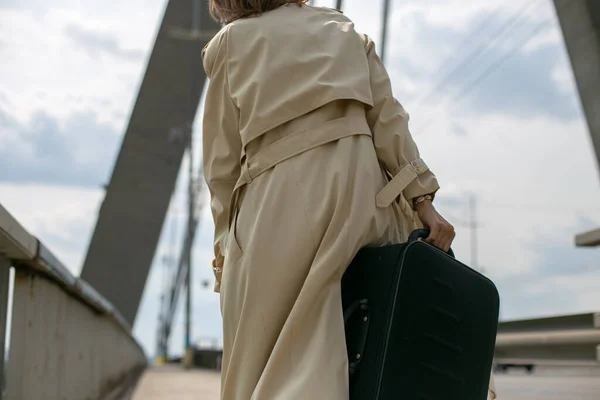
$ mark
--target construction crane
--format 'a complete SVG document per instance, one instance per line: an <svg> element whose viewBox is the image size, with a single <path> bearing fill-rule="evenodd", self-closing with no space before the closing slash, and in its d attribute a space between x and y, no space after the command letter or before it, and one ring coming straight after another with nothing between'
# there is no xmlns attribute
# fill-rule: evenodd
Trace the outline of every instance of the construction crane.
<svg viewBox="0 0 600 400"><path fill-rule="evenodd" d="M167 362L168 356L168 344L173 325L173 321L179 298L182 290L186 289L185 332L185 342L186 356L189 357L191 349L191 320L192 314L191 310L192 266L192 251L195 237L198 229L201 212L204 206L204 186L201 179L202 173L195 175L193 168L193 143L191 139L188 151L189 176L188 187L188 206L187 221L183 243L180 252L174 277L166 283L165 291L162 295L161 307L159 311L157 339L156 363L161 364Z"/></svg>
<svg viewBox="0 0 600 400"><path fill-rule="evenodd" d="M185 290L185 351L184 364L190 367L192 352L191 340L192 314L192 253L194 241L199 224L202 209L204 205L203 197L202 170L200 161L200 168L197 174L194 168L194 144L193 119L189 121L187 136L188 140L187 150L188 158L188 182L187 189L188 199L187 222L182 246L174 278L170 282L162 296L161 308L159 311L156 362L160 364L168 361L168 346L174 317L181 290ZM190 109L189 115L195 115L195 111L198 105L195 97L196 93L195 88L199 87L199 80L205 81L205 77L198 72L203 69L196 59L190 63L190 75L191 79L188 105ZM192 24L189 37L201 36L200 26L201 0L194 0L192 11Z"/></svg>

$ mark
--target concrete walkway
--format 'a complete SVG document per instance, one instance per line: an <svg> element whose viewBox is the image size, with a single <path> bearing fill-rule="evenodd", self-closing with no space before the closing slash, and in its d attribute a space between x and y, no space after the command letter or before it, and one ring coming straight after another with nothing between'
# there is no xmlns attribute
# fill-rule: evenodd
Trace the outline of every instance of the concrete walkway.
<svg viewBox="0 0 600 400"><path fill-rule="evenodd" d="M518 372L506 374L500 374L495 377L499 400L598 400L600 391L600 373L595 372L583 373L583 371L572 372L566 371L541 371L532 375L527 375ZM177 367L165 367L148 370L140 381L132 400L219 400L220 377L218 372L199 370L186 371Z"/></svg>
<svg viewBox="0 0 600 400"><path fill-rule="evenodd" d="M176 367L164 367L150 369L146 372L140 381L132 399L139 400L219 400L220 386L220 374L216 372L200 370L186 370Z"/></svg>

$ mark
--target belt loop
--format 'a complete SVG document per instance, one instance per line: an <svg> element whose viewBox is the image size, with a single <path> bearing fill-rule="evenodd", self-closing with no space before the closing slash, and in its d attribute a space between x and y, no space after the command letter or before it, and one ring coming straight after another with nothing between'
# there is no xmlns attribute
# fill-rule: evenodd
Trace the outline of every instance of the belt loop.
<svg viewBox="0 0 600 400"><path fill-rule="evenodd" d="M249 167L249 162L248 155L247 155L244 150L242 156L240 159L240 168L241 166L240 174L240 178L237 185L235 186L241 186L244 184L250 184L253 179L250 174Z"/></svg>
<svg viewBox="0 0 600 400"><path fill-rule="evenodd" d="M252 178L249 171L248 164L247 160L243 160L241 167L240 177L241 175L242 184L248 184L252 182Z"/></svg>
<svg viewBox="0 0 600 400"><path fill-rule="evenodd" d="M233 220L234 215L237 211L239 199L240 192L245 185L251 183L252 179L249 171L248 164L246 157L244 156L241 160L240 173L240 177L234 188L230 201L229 207L229 211L228 228L231 228Z"/></svg>
<svg viewBox="0 0 600 400"><path fill-rule="evenodd" d="M237 211L237 209L239 193L240 188L236 187L233 192L230 200L229 209L228 226L228 230L231 229L234 215Z"/></svg>

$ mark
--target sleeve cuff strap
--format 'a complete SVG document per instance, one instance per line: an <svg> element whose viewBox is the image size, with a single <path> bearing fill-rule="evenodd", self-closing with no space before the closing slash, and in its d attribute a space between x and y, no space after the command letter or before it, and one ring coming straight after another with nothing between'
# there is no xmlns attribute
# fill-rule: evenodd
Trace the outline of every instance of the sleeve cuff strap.
<svg viewBox="0 0 600 400"><path fill-rule="evenodd" d="M399 197L409 184L421 174L429 170L429 168L421 158L414 160L402 168L384 188L377 194L376 199L377 207L381 208L388 207L395 199Z"/></svg>

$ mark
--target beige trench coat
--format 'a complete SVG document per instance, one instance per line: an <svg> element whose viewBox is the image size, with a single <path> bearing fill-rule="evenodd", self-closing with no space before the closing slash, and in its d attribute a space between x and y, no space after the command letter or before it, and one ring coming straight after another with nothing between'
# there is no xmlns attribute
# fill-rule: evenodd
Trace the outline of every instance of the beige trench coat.
<svg viewBox="0 0 600 400"><path fill-rule="evenodd" d="M408 129L408 115L392 94L389 78L370 38L355 32L353 23L338 11L307 6L287 5L253 18L235 21L223 28L203 50L204 68L210 80L205 101L203 132L203 161L215 226L215 291L220 293L224 338L221 400L346 400L348 396L348 371L340 290L340 279L356 252L363 246L402 242L417 223L409 203L416 196L435 193L440 186L421 158Z"/></svg>

